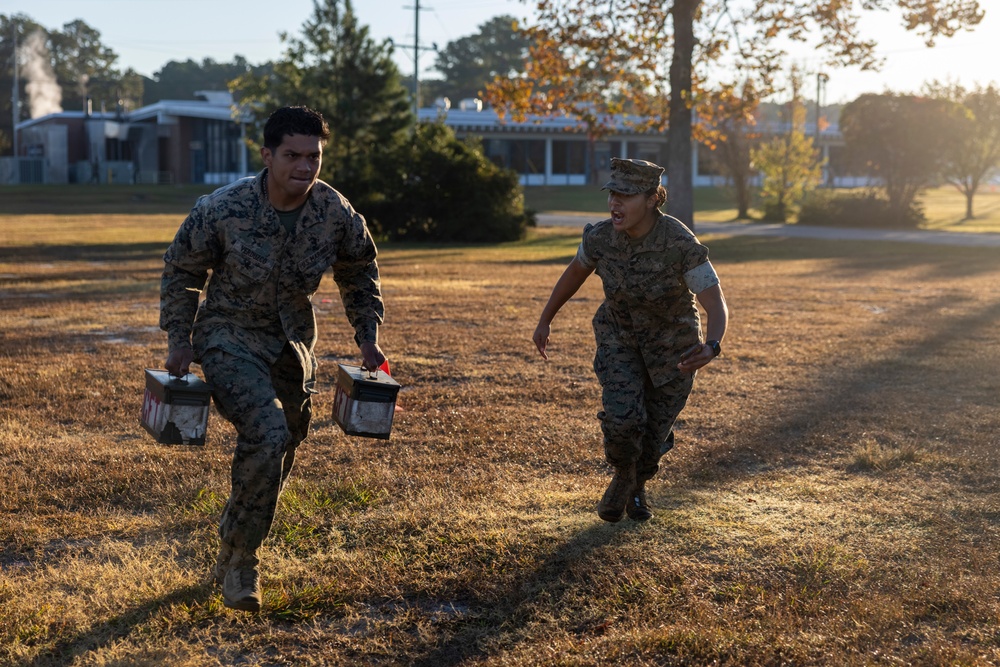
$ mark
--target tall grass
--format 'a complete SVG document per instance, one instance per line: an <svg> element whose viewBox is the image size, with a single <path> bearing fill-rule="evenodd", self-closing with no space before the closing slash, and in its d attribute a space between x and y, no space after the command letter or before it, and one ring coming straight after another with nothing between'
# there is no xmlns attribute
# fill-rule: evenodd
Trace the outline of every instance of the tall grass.
<svg viewBox="0 0 1000 667"><path fill-rule="evenodd" d="M747 237L706 237L734 313L724 355L703 371L678 427L678 445L648 491L657 516L647 524L604 524L593 511L610 475L602 460L589 320L603 296L593 278L554 322L550 362L540 360L529 341L538 313L578 241L578 230L538 229L524 242L494 247L383 247L380 259L388 315L381 339L403 388L390 442L344 436L333 423L331 386L337 362L359 358L331 280L316 295L321 367L313 434L302 448L263 554L264 611L257 616L225 609L208 575L217 549L215 528L228 488L233 430L213 411L205 447L158 446L138 425L143 368L161 366L166 340L156 328L159 257L172 229L157 218L67 219L48 244L24 218L6 217L0 259L0 620L0 663L16 665L988 665L1000 662L999 410L1000 360L1000 270L993 250Z"/></svg>

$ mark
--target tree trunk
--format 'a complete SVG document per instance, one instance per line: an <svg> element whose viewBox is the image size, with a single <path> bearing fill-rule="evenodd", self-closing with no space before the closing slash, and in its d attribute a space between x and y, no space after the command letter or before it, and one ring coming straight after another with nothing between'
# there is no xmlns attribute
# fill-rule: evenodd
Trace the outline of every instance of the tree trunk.
<svg viewBox="0 0 1000 667"><path fill-rule="evenodd" d="M966 209L965 220L972 220L974 216L973 211L973 201L975 190L971 188L965 189L966 205Z"/></svg>
<svg viewBox="0 0 1000 667"><path fill-rule="evenodd" d="M737 219L742 220L749 219L750 195L750 189L748 179L742 174L738 176L734 176L733 180L736 193L736 197L738 210L737 215Z"/></svg>
<svg viewBox="0 0 1000 667"><path fill-rule="evenodd" d="M674 46L669 74L671 93L670 91L668 126L668 156L666 168L669 192L666 211L694 230L693 174L692 167L692 130L693 114L691 106L692 76L692 62L695 43L694 32L694 19L701 0L675 0L671 12L674 31Z"/></svg>

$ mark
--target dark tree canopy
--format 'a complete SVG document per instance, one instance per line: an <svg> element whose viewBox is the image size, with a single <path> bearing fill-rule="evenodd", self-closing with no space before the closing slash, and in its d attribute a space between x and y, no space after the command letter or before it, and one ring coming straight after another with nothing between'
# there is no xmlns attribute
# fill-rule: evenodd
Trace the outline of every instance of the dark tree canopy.
<svg viewBox="0 0 1000 667"><path fill-rule="evenodd" d="M479 26L478 32L449 43L438 52L434 69L442 74L443 79L421 82L422 88L435 97L448 97L454 102L462 99L480 97L488 84L496 77L518 76L524 70L524 61L528 53L529 41L516 27L516 19L508 14L492 18Z"/></svg>
<svg viewBox="0 0 1000 667"><path fill-rule="evenodd" d="M402 85L399 71L392 59L392 47L388 41L377 42L372 38L368 27L359 24L350 0L314 0L314 14L304 22L300 36L284 36L287 46L283 59L274 64L272 72L262 75L249 71L233 84L241 103L254 112L260 129L271 110L284 105L305 104L320 111L330 124L331 137L324 154L323 179L336 181L352 199L365 188L371 176L372 159L380 153L392 150L405 136L413 121L408 95Z"/></svg>
<svg viewBox="0 0 1000 667"><path fill-rule="evenodd" d="M497 241L520 237L527 223L516 174L490 163L477 148L456 139L451 130L439 124L417 125L388 41L377 42L370 37L368 26L359 25L350 0L314 0L314 14L304 23L300 36L286 36L287 48L284 56L265 76L250 71L233 83L238 102L254 114L258 128L251 134L259 138L263 122L273 109L287 105L305 104L320 111L330 124L331 136L324 152L322 178L341 190L369 220L376 232L394 238L413 240L456 240Z"/></svg>
<svg viewBox="0 0 1000 667"><path fill-rule="evenodd" d="M154 74L154 79L146 79L144 89L144 104L151 104L164 99L186 100L195 99L197 91L207 90L220 91L228 90L231 82L249 73L254 73L259 76L265 76L270 69L270 65L253 66L242 56L237 55L231 63L221 63L207 57L200 62L190 59L183 61L170 61Z"/></svg>

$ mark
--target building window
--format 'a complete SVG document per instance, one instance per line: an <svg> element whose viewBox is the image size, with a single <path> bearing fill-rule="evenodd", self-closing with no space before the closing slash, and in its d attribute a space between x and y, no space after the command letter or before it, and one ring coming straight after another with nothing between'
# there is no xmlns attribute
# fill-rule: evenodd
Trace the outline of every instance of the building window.
<svg viewBox="0 0 1000 667"><path fill-rule="evenodd" d="M116 138L107 138L105 141L105 159L109 161L131 161L132 157L131 144L127 141L123 141Z"/></svg>
<svg viewBox="0 0 1000 667"><path fill-rule="evenodd" d="M553 140L552 145L552 174L586 174L586 141L575 141Z"/></svg>
<svg viewBox="0 0 1000 667"><path fill-rule="evenodd" d="M499 166L515 170L518 174L545 174L545 140L495 139L490 139L483 142L484 153L489 159Z"/></svg>
<svg viewBox="0 0 1000 667"><path fill-rule="evenodd" d="M194 182L201 182L206 174L236 174L240 168L240 151L244 150L240 137L239 125L231 121L196 119L193 124L191 145Z"/></svg>
<svg viewBox="0 0 1000 667"><path fill-rule="evenodd" d="M515 140L510 142L511 154L511 160L510 167L521 174L545 174L545 140Z"/></svg>
<svg viewBox="0 0 1000 667"><path fill-rule="evenodd" d="M665 148L664 144L654 142L632 141L628 141L627 146L628 158L645 160L663 166L667 163L661 151Z"/></svg>

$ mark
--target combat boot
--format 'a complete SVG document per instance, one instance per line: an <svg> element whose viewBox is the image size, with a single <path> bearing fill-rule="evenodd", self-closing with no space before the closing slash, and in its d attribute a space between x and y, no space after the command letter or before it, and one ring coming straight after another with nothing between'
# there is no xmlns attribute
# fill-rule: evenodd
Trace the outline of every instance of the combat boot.
<svg viewBox="0 0 1000 667"><path fill-rule="evenodd" d="M262 596L258 568L258 560L255 555L242 552L234 551L229 568L224 577L223 584L223 602L226 607L243 611L258 612L261 607Z"/></svg>
<svg viewBox="0 0 1000 667"><path fill-rule="evenodd" d="M645 490L645 481L637 483L637 484L628 502L626 509L626 513L631 520L643 522L652 518L653 514L650 509L647 502Z"/></svg>
<svg viewBox="0 0 1000 667"><path fill-rule="evenodd" d="M636 485L636 476L634 464L627 467L615 468L615 473L598 506L598 514L602 520L614 523L619 521L624 513L632 492Z"/></svg>

